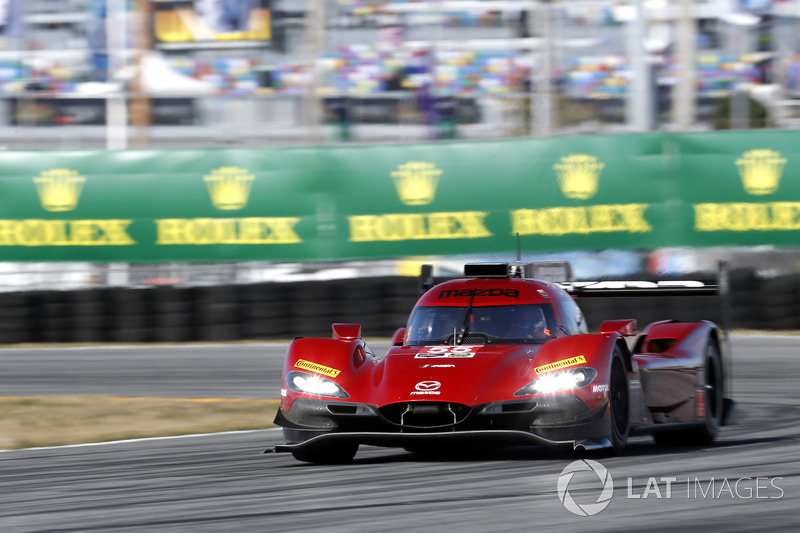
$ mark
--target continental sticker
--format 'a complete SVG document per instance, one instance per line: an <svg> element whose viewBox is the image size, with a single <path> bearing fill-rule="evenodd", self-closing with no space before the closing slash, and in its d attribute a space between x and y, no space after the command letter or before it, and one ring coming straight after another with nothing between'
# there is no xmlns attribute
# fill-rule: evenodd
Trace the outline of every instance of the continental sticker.
<svg viewBox="0 0 800 533"><path fill-rule="evenodd" d="M325 375L334 378L340 374L340 370L329 367L301 359L296 362L294 366L301 369L310 371Z"/></svg>
<svg viewBox="0 0 800 533"><path fill-rule="evenodd" d="M586 359L582 354L568 359L557 361L538 367L534 367L534 371L539 374L560 370L569 367L586 363Z"/></svg>

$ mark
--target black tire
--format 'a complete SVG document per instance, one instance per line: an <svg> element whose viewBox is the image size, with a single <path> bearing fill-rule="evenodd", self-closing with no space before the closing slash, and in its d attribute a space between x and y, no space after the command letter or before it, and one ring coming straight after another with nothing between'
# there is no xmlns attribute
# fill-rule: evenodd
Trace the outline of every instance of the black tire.
<svg viewBox="0 0 800 533"><path fill-rule="evenodd" d="M192 317L191 313L168 313L162 314L155 319L155 327L159 329L178 327L189 327L192 323Z"/></svg>
<svg viewBox="0 0 800 533"><path fill-rule="evenodd" d="M100 328L94 328L88 327L86 328L76 328L72 329L70 341L80 343L84 343L105 342L105 332Z"/></svg>
<svg viewBox="0 0 800 533"><path fill-rule="evenodd" d="M242 307L242 316L246 319L255 319L259 320L264 319L270 319L280 317L284 317L288 306L285 302L277 301L262 301L260 302L251 302L245 303Z"/></svg>
<svg viewBox="0 0 800 533"><path fill-rule="evenodd" d="M198 338L202 341L233 341L241 339L239 324L231 323L225 324L216 324L204 325L198 328Z"/></svg>
<svg viewBox="0 0 800 533"><path fill-rule="evenodd" d="M233 323L237 321L237 315L238 305L234 303L207 303L202 306L197 308L197 315L200 323L206 325L210 325L222 323Z"/></svg>
<svg viewBox="0 0 800 533"><path fill-rule="evenodd" d="M290 331L289 320L282 318L255 320L245 321L242 325L242 336L246 339L254 339L266 337L277 337L275 336L291 337L292 332Z"/></svg>
<svg viewBox="0 0 800 533"><path fill-rule="evenodd" d="M709 339L705 352L705 364L703 385L705 390L705 413L703 425L697 433L697 444L710 444L716 437L722 421L723 407L723 373L719 347L714 339Z"/></svg>
<svg viewBox="0 0 800 533"><path fill-rule="evenodd" d="M609 433L613 451L617 454L623 453L626 447L629 431L629 424L630 404L628 376L619 349L615 347L609 378L609 401L610 411L608 416L609 422Z"/></svg>
<svg viewBox="0 0 800 533"><path fill-rule="evenodd" d="M154 329L153 336L153 340L157 342L188 342L194 340L192 337L192 331L190 327L186 326L175 326L167 327L161 326L158 328Z"/></svg>
<svg viewBox="0 0 800 533"><path fill-rule="evenodd" d="M141 327L118 327L120 328L113 329L110 334L110 338L111 342L135 343L144 342L150 342L150 329Z"/></svg>
<svg viewBox="0 0 800 533"><path fill-rule="evenodd" d="M358 443L336 443L325 446L316 446L294 450L291 452L295 459L299 461L317 464L345 464L352 461L359 447Z"/></svg>
<svg viewBox="0 0 800 533"><path fill-rule="evenodd" d="M705 349L705 366L703 374L703 385L705 392L705 414L701 426L688 429L668 432L660 432L653 435L655 441L658 445L667 446L688 446L707 445L713 442L716 437L722 421L724 397L723 390L723 372L719 347L715 339L709 339Z"/></svg>

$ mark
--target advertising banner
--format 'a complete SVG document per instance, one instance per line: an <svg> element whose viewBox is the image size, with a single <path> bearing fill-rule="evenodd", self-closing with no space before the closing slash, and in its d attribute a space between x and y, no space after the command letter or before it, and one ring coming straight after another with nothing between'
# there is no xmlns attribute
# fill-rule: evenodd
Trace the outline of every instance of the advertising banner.
<svg viewBox="0 0 800 533"><path fill-rule="evenodd" d="M680 181L679 197L693 224L687 236L693 246L725 245L754 246L766 244L778 246L798 246L800 242L800 151L800 133L793 131L778 132L755 131L751 132L725 132L688 135L681 138L682 155L681 168L687 178Z"/></svg>
<svg viewBox="0 0 800 533"><path fill-rule="evenodd" d="M315 150L226 150L131 151L117 152L54 152L46 154L31 152L3 153L0 180L0 257L4 260L46 261L50 260L155 262L160 261L281 260L288 258L314 259L317 255L314 233L318 194Z"/></svg>
<svg viewBox="0 0 800 533"><path fill-rule="evenodd" d="M649 249L672 246L798 246L800 225L800 150L796 132L751 131L683 134L662 133L396 145L176 150L0 152L0 261L195 262L234 261L321 261L514 252L518 236L528 253L574 250Z"/></svg>

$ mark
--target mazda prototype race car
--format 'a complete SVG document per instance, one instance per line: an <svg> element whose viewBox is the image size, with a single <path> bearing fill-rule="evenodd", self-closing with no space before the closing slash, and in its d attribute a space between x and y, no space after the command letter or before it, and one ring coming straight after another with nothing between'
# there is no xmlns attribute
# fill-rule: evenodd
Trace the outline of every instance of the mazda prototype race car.
<svg viewBox="0 0 800 533"><path fill-rule="evenodd" d="M359 324L333 324L332 338L295 338L289 346L284 366L280 408L274 423L282 427L286 443L274 447L275 452L290 452L300 461L326 463L351 461L361 443L420 451L479 445L500 446L530 444L577 449L608 448L620 453L631 435L652 434L658 443L708 443L714 439L733 402L726 396L727 351L721 328L709 321L691 322L663 321L650 324L638 335L635 319L603 321L597 333L588 333L584 316L572 296L605 289L577 284L563 284L528 278L529 265L518 263L477 263L465 265L465 277L431 286L419 299L405 327L398 330L386 355L377 355L363 342ZM685 284L638 286L631 290L643 294L665 291L674 294L717 289L697 281Z"/></svg>

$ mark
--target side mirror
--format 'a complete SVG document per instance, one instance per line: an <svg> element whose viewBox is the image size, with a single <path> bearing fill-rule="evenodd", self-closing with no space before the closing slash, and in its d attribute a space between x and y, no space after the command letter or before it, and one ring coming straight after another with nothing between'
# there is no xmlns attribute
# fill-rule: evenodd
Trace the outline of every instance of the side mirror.
<svg viewBox="0 0 800 533"><path fill-rule="evenodd" d="M616 332L623 336L635 336L637 333L637 323L636 319L624 319L620 320L608 320L601 323L599 330L600 334L607 335Z"/></svg>
<svg viewBox="0 0 800 533"><path fill-rule="evenodd" d="M396 330L392 338L392 346L403 346L404 340L406 329L405 327Z"/></svg>
<svg viewBox="0 0 800 533"><path fill-rule="evenodd" d="M353 340L361 338L361 327L359 324L345 323L334 323L332 326L333 333L332 338L338 340Z"/></svg>

